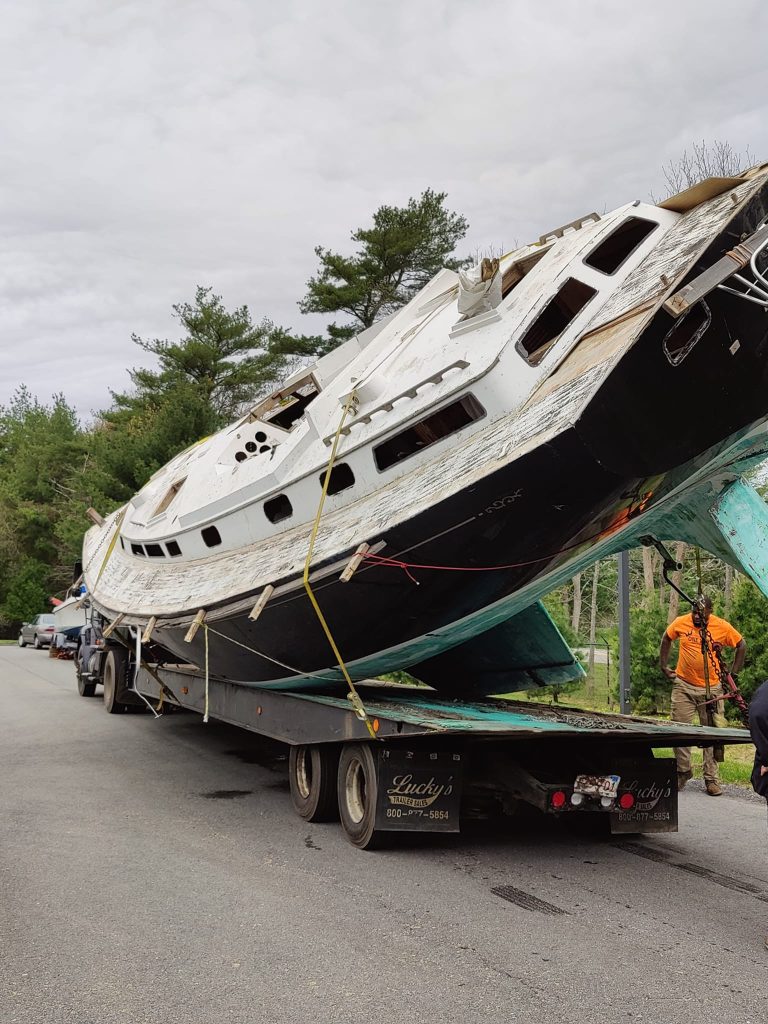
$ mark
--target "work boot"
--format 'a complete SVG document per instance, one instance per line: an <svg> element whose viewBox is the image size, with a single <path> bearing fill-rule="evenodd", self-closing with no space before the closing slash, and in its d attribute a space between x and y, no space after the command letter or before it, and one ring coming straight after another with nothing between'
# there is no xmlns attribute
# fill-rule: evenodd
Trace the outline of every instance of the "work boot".
<svg viewBox="0 0 768 1024"><path fill-rule="evenodd" d="M692 771L688 770L690 771L684 772L677 771L677 788L679 792L684 788L688 781L690 781L693 775Z"/></svg>
<svg viewBox="0 0 768 1024"><path fill-rule="evenodd" d="M717 796L722 795L722 790L717 781L710 780L705 782L706 793L711 796Z"/></svg>

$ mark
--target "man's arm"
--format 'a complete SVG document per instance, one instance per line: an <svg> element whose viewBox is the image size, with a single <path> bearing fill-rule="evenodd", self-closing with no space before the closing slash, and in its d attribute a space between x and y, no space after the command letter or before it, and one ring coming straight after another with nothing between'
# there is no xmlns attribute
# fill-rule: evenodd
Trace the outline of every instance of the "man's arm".
<svg viewBox="0 0 768 1024"><path fill-rule="evenodd" d="M670 679L674 680L676 677L676 671L668 666L668 659L672 641L665 631L663 635L660 648L659 657L661 671Z"/></svg>
<svg viewBox="0 0 768 1024"><path fill-rule="evenodd" d="M743 666L746 655L746 643L742 638L736 646L733 664L731 670L733 674L738 674Z"/></svg>

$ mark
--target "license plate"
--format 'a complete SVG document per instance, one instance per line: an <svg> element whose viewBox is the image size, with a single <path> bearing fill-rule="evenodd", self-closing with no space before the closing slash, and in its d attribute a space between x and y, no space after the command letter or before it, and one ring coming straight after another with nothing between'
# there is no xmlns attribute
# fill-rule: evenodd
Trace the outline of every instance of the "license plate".
<svg viewBox="0 0 768 1024"><path fill-rule="evenodd" d="M606 776L581 774L577 776L574 785L574 792L589 796L615 798L617 793L621 777L617 775L610 775Z"/></svg>

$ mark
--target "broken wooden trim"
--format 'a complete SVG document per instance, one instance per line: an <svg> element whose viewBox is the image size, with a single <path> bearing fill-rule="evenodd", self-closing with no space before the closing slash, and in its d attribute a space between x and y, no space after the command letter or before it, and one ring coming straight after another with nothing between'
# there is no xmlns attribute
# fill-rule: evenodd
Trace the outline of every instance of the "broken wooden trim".
<svg viewBox="0 0 768 1024"><path fill-rule="evenodd" d="M152 616L149 620L142 635L141 640L142 644L147 644L150 640L157 621L157 616Z"/></svg>
<svg viewBox="0 0 768 1024"><path fill-rule="evenodd" d="M104 525L105 519L95 508L89 507L86 511L86 515L95 525L100 527Z"/></svg>

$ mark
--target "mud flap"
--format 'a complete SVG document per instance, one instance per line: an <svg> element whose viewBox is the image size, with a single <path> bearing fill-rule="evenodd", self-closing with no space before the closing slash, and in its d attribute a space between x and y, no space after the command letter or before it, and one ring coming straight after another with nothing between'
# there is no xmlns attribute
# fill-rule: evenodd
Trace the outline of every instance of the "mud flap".
<svg viewBox="0 0 768 1024"><path fill-rule="evenodd" d="M635 803L630 810L615 809L610 815L611 834L634 833L669 832L678 831L678 801L676 763L674 759L660 759L651 766L625 772L620 784L620 793L630 792L635 798Z"/></svg>
<svg viewBox="0 0 768 1024"><path fill-rule="evenodd" d="M377 782L376 829L388 831L423 831L460 832L459 820L462 785L462 754L448 751L431 752L418 750L379 749L377 763Z"/></svg>

